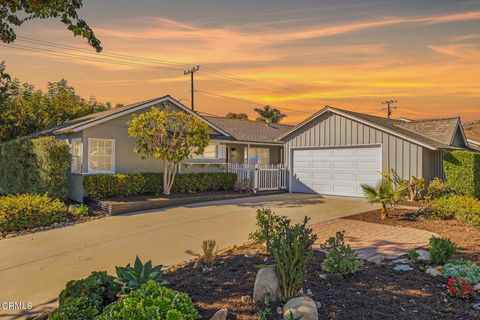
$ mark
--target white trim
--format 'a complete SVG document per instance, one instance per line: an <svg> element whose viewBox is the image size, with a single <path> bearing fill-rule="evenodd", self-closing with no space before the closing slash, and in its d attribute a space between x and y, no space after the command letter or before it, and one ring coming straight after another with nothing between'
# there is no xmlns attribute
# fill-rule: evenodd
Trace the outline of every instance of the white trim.
<svg viewBox="0 0 480 320"><path fill-rule="evenodd" d="M115 172L115 139L94 138L88 138L88 148L87 152L88 156L87 160L88 162L88 173L91 174L114 174ZM112 170L110 171L101 171L93 170L90 165L91 149L91 143L93 140L100 141L107 141L112 142L112 156L111 154L112 162Z"/></svg>
<svg viewBox="0 0 480 320"><path fill-rule="evenodd" d="M181 103L169 96L166 96L128 109L105 117L77 127L72 129L73 132L78 132L91 127L111 120L120 117L140 110L145 108L150 107L163 102L170 102L179 108L188 113L197 117L210 126L210 127L226 136L230 136L229 134L213 124L196 113L192 111L187 107Z"/></svg>
<svg viewBox="0 0 480 320"><path fill-rule="evenodd" d="M351 115L342 112L333 108L327 106L318 112L314 114L300 123L275 139L280 140L307 124L314 120L323 114L329 111L331 112L356 121L367 125L379 130L401 138L416 144L422 146L431 150L437 150L437 148L428 145L389 129L384 127Z"/></svg>
<svg viewBox="0 0 480 320"><path fill-rule="evenodd" d="M71 164L71 173L75 174L79 174L83 172L83 162L84 164L83 157L83 143L82 138L74 138L70 139L70 147L72 158L73 160L73 145L74 141L79 141L80 143L80 158L81 162L80 171L74 170L73 166Z"/></svg>

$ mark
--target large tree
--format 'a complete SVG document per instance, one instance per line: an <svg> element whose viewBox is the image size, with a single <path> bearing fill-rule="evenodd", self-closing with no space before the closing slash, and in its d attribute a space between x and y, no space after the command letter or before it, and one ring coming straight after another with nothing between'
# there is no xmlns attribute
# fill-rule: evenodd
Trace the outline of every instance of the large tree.
<svg viewBox="0 0 480 320"><path fill-rule="evenodd" d="M93 96L88 101L79 96L66 80L61 80L58 82L48 83L46 92L37 89L32 85L27 83L21 84L18 80L11 77L6 73L4 64L0 64L0 142L9 140L26 135L58 125L66 121L108 109L110 104L102 104L97 102Z"/></svg>
<svg viewBox="0 0 480 320"><path fill-rule="evenodd" d="M142 155L142 158L153 157L163 160L163 194L169 195L174 182L175 176L181 161L187 159L191 158L193 154L202 154L209 143L210 136L207 124L195 116L181 111L172 111L167 109L161 110L157 108L152 108L151 111L141 114L133 118L129 123L128 134L137 139L137 145L134 151Z"/></svg>
<svg viewBox="0 0 480 320"><path fill-rule="evenodd" d="M61 22L67 26L67 29L73 32L74 36L80 36L86 39L91 46L99 53L102 49L101 42L96 37L93 31L84 20L79 18L77 11L82 7L82 0L2 0L0 3L0 40L5 43L9 43L14 42L16 38L16 34L13 28L20 26L26 22L32 20L37 19L58 18Z"/></svg>
<svg viewBox="0 0 480 320"><path fill-rule="evenodd" d="M279 123L283 118L287 117L287 115L282 113L279 109L273 108L271 106L267 105L262 108L255 108L254 111L256 111L260 116L259 120L266 121L264 122L271 123Z"/></svg>

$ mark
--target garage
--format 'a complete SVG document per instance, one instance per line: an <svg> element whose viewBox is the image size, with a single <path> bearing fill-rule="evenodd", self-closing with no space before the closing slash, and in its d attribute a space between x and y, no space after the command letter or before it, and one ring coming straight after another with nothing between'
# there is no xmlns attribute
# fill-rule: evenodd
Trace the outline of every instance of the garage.
<svg viewBox="0 0 480 320"><path fill-rule="evenodd" d="M363 195L361 184L376 184L379 180L379 173L382 169L381 152L381 146L369 146L364 147L325 148L305 149L296 149L292 150L292 170L293 174L291 184L291 191L296 192L315 193L331 195L362 197Z"/></svg>

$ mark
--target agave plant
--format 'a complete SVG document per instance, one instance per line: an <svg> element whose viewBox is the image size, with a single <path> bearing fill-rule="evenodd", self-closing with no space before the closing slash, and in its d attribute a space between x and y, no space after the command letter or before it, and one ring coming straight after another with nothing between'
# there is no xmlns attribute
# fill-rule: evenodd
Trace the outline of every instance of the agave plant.
<svg viewBox="0 0 480 320"><path fill-rule="evenodd" d="M166 285L169 283L163 278L162 265L152 266L151 260L143 264L137 255L134 264L133 268L130 264L124 267L115 266L116 270L117 277L114 281L122 285L122 294L126 294L131 291L137 289L150 280L154 280L156 282L161 285Z"/></svg>
<svg viewBox="0 0 480 320"><path fill-rule="evenodd" d="M381 209L380 216L381 220L384 220L388 215L387 209L387 205L393 206L394 204L402 199L404 195L406 190L406 186L402 184L395 189L390 181L386 179L382 179L375 187L366 184L362 184L361 186L365 195L370 203L380 203L382 207Z"/></svg>

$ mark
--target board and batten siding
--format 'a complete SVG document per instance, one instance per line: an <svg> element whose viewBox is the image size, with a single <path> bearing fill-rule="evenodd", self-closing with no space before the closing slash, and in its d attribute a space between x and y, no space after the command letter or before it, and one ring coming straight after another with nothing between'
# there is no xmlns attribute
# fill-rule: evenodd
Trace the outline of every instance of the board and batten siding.
<svg viewBox="0 0 480 320"><path fill-rule="evenodd" d="M424 152L424 148L407 140L403 139L362 123L333 113L328 112L295 131L283 139L285 143L285 163L289 165L293 150L304 148L333 147L365 146L372 145L381 145L382 151L382 170L393 168L403 179L409 179L413 176L421 177L425 176L427 181L437 174L436 168L431 168L429 172L425 172L423 164L424 154L428 154L429 158L434 157L436 152L432 151L431 153Z"/></svg>

